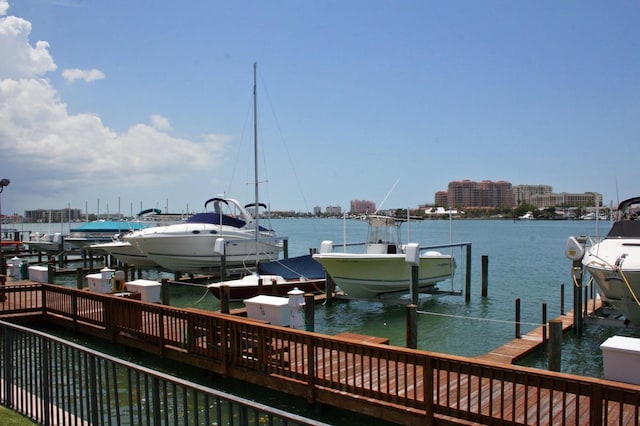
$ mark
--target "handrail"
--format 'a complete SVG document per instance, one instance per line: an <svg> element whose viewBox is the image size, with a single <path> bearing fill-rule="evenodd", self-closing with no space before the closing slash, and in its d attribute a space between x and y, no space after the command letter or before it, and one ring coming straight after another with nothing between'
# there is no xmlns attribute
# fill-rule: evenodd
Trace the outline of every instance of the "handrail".
<svg viewBox="0 0 640 426"><path fill-rule="evenodd" d="M199 424L200 420L207 424L290 424L326 426L325 423L271 407L122 360L51 335L0 320L0 373L0 403L42 424L187 424ZM39 347L37 353L25 356L32 353L32 346ZM29 372L29 377L22 377L21 372ZM189 404L193 409L185 409L184 404ZM144 383L145 388L141 390L140 383Z"/></svg>
<svg viewBox="0 0 640 426"><path fill-rule="evenodd" d="M604 424L638 418L640 414L640 386L487 361L386 345L360 342L267 324L251 319L194 309L182 309L45 284L21 286L4 286L7 301L0 307L0 316L21 312L36 314L37 307L11 310L21 293L41 293L40 316L65 327L159 354L168 358L205 368L217 373L273 388L284 388L289 392L307 398L309 403L321 402L356 411L363 410L362 399L380 407L382 418L411 422L420 419L430 421L435 414L480 422L504 421L531 424ZM589 415L585 418L584 407L588 407Z"/></svg>

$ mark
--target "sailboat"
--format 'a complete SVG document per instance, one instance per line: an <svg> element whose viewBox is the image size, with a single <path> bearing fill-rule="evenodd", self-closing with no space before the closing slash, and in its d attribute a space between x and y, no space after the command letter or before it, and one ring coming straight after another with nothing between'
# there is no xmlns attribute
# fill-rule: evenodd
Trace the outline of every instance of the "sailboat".
<svg viewBox="0 0 640 426"><path fill-rule="evenodd" d="M259 261L277 259L283 249L284 238L278 237L275 231L260 225L260 208L267 206L259 202L258 173L257 107L256 98L256 64L254 64L254 147L255 199L254 203L243 206L235 199L224 196L218 196L205 201L205 209L211 204L214 210L195 214L182 223L168 226L148 228L125 236L124 240L134 246L146 257L164 269L189 273L203 273L214 272L219 269L223 261L228 266L254 267Z"/></svg>
<svg viewBox="0 0 640 426"><path fill-rule="evenodd" d="M217 298L221 298L221 286L229 287L230 300L243 300L254 296L262 292L279 295L283 295L294 289L312 292L323 291L325 286L324 274L320 266L309 255L296 258L281 260L276 259L265 263L263 259L256 258L256 271L239 279L221 281L207 285L210 292ZM254 64L254 83L253 87L254 101L254 140L255 158L257 158L257 99L256 64ZM255 206L259 205L258 200L258 169L256 161L255 166ZM255 242L257 247L264 247L264 239L259 240L257 234ZM274 269L287 272L282 275L271 273ZM256 227L257 225L258 216L256 216Z"/></svg>

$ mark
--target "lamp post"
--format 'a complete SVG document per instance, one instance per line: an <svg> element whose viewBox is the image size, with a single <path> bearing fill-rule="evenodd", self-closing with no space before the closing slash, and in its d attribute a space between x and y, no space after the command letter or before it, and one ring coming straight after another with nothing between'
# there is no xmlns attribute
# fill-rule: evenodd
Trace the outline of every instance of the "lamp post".
<svg viewBox="0 0 640 426"><path fill-rule="evenodd" d="M1 199L0 195L0 263L1 261L0 268L0 274L6 274L6 263L2 251L2 246L1 242L2 236L2 220ZM10 180L6 178L2 178L0 181L0 194L2 193L4 188L10 184Z"/></svg>

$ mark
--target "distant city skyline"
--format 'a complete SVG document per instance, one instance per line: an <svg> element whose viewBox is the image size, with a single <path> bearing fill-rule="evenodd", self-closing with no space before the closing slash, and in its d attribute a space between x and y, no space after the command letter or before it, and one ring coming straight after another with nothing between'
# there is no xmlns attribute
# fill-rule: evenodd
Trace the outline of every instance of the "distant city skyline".
<svg viewBox="0 0 640 426"><path fill-rule="evenodd" d="M169 200L169 211L202 211L205 200L223 193L246 203L254 201L253 63L257 63L259 196L272 210L311 212L316 205L349 207L350 199L372 200L378 209L405 208L431 202L434 193L458 179L527 182L544 181L569 194L589 190L603 195L605 205L637 195L636 160L640 155L640 54L640 2L583 2L578 0L521 2L459 0L455 1L280 2L191 0L185 5L154 1L0 0L0 177L12 180L2 195L2 213L10 215L38 208L77 208L103 211L131 213L130 206L161 207Z"/></svg>

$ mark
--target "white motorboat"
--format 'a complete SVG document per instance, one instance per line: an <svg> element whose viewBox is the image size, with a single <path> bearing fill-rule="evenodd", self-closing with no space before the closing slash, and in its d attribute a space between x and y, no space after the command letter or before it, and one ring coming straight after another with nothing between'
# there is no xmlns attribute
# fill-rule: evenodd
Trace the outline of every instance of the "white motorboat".
<svg viewBox="0 0 640 426"><path fill-rule="evenodd" d="M129 242L122 239L123 238L120 234L116 234L111 242L100 243L89 245L90 249L96 252L111 255L126 265L134 265L140 267L156 267L159 265L145 255L134 245ZM134 234L141 231L132 231L131 234Z"/></svg>
<svg viewBox="0 0 640 426"><path fill-rule="evenodd" d="M254 106L254 144L255 202L244 207L235 199L223 197L216 197L205 202L205 210L209 203L213 203L213 212L198 213L189 218L185 223L147 229L125 236L124 239L136 247L146 256L163 268L171 271L191 273L200 273L215 272L224 263L228 266L253 267L260 261L277 259L283 248L283 239L278 237L275 231L260 226L260 207L267 207L259 202L258 176L257 101L256 64L254 64L254 80L253 84Z"/></svg>
<svg viewBox="0 0 640 426"><path fill-rule="evenodd" d="M640 197L635 197L621 202L618 207L618 218L613 224L607 235L602 240L588 244L582 259L582 264L588 271L599 290L604 300L622 313L628 321L635 325L640 325Z"/></svg>
<svg viewBox="0 0 640 426"><path fill-rule="evenodd" d="M178 271L190 273L205 273L220 267L224 252L226 266L239 265L250 266L261 260L277 259L283 247L282 240L278 238L274 231L259 226L257 219L246 209L254 205L242 207L236 199L218 197L208 200L205 204L213 203L214 211L194 214L184 223L144 229L124 236L124 241L134 246L144 255L163 268L172 271Z"/></svg>
<svg viewBox="0 0 640 426"><path fill-rule="evenodd" d="M124 264L135 265L141 267L156 267L159 265L149 258L138 249L136 245L124 240L122 234L118 233L111 236L111 241L92 244L88 247L93 251L110 255L114 257ZM180 213L163 213L158 209L148 209L140 212L136 217L135 221L145 225L142 229L160 226L166 226L174 224L183 223L191 215ZM133 230L129 234L135 234L142 230Z"/></svg>
<svg viewBox="0 0 640 426"><path fill-rule="evenodd" d="M56 253L62 251L64 245L63 240L63 236L60 232L54 233L33 232L29 234L29 239L25 242L32 251Z"/></svg>
<svg viewBox="0 0 640 426"><path fill-rule="evenodd" d="M222 295L221 287L225 286L229 288L229 299L233 301L242 301L260 294L266 294L286 296L290 290L298 289L307 293L323 292L325 289L326 279L324 268L309 255L304 255L285 259L280 259L269 262L259 262L256 272L239 279L228 280L207 285L207 287L216 298L221 299Z"/></svg>
<svg viewBox="0 0 640 426"><path fill-rule="evenodd" d="M529 211L525 213L525 214L518 217L518 220L535 220L535 218L532 211Z"/></svg>
<svg viewBox="0 0 640 426"><path fill-rule="evenodd" d="M406 260L405 247L400 241L400 226L406 219L380 215L370 215L363 218L368 222L369 230L363 253L341 252L334 252L332 242L326 240L322 244L320 252L312 256L319 262L347 297L361 299L372 299L388 293L406 293L410 292L411 276L411 268ZM420 254L419 263L418 291L423 292L434 289L436 284L454 276L456 265L454 256L431 250Z"/></svg>

